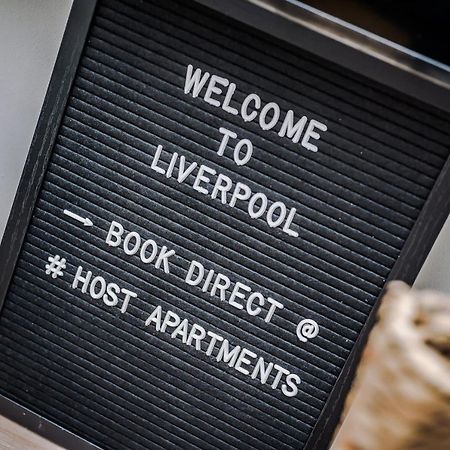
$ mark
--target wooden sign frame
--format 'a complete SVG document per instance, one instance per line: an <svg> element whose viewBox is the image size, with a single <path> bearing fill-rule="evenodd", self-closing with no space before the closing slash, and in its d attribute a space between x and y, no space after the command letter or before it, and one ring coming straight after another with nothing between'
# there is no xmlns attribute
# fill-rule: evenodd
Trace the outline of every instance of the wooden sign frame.
<svg viewBox="0 0 450 450"><path fill-rule="evenodd" d="M384 83L388 86L450 113L450 90L444 81L436 82L436 77L423 74L412 65L408 66L408 56L377 42L377 51L389 56L382 59L377 52L364 53L329 35L317 31L318 26L329 24L329 19L320 16L289 1L280 14L261 7L260 2L197 0L201 3L256 28L350 69L360 74L377 79L382 72ZM0 308L5 298L32 215L75 75L95 8L96 2L91 0L75 0L72 9L47 93L0 249ZM389 280L400 279L408 283L413 282L450 211L450 161L447 160L389 276ZM372 311L347 361L304 450L319 450L327 447L339 420L344 402L369 333L375 321L377 305ZM45 419L1 396L0 401L0 412L47 437L68 447L79 448L92 448L92 445ZM345 30L357 39L358 33ZM272 7L280 6L281 2L274 1ZM391 64L394 59L398 64Z"/></svg>

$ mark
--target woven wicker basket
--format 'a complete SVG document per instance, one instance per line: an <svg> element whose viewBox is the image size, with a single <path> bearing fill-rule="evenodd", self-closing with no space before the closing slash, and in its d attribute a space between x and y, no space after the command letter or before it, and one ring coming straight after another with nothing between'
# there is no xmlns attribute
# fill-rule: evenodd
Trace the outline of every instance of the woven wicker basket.
<svg viewBox="0 0 450 450"><path fill-rule="evenodd" d="M402 283L396 282L390 284L380 311L380 321L371 335L355 385L348 402L348 413L333 444L332 450L450 450L450 298L431 292L415 292Z"/></svg>

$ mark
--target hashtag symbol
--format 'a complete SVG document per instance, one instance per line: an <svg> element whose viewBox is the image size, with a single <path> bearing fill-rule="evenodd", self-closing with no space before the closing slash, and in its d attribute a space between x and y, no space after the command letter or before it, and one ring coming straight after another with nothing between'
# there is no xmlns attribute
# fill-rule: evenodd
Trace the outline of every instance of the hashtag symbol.
<svg viewBox="0 0 450 450"><path fill-rule="evenodd" d="M47 276L51 274L52 278L56 279L59 276L63 276L63 272L62 270L66 268L66 258L62 258L58 255L54 255L56 256L52 256L48 257L48 262L49 262L45 267Z"/></svg>

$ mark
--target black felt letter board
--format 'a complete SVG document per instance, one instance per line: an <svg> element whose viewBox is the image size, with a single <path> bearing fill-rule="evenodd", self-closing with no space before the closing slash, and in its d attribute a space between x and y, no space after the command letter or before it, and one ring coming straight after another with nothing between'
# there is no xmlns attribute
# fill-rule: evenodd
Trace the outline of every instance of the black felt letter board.
<svg viewBox="0 0 450 450"><path fill-rule="evenodd" d="M103 448L293 448L315 448L310 438L362 330L447 159L450 140L448 118L444 114L335 65L195 3L180 1L102 1L97 6L41 187L6 296L0 319L0 393ZM284 117L291 109L295 122L305 116L306 128L312 119L319 137L310 136L311 149L281 131ZM250 93L248 111L260 112L269 103L265 124L280 110L280 116L273 129L264 129L258 119L244 121L240 108ZM197 96L184 90L189 67L210 75ZM255 210L268 200L264 215L251 217L247 187L252 192ZM213 75L223 92L210 92L211 103L205 93ZM231 179L230 191L211 194L220 175L223 187ZM220 155L224 129L234 132ZM231 82L236 86L227 108L224 97ZM240 182L234 205L229 202ZM253 153L243 162L251 144ZM284 226L293 207L292 221ZM235 145L245 139L236 154Z"/></svg>

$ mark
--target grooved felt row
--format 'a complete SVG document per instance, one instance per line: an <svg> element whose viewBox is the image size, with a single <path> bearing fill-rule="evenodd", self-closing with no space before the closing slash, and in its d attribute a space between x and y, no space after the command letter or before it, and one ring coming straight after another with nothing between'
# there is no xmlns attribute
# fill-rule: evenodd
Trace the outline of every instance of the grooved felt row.
<svg viewBox="0 0 450 450"><path fill-rule="evenodd" d="M389 274L449 153L448 117L349 72L193 3L179 0L160 1L104 0L99 3L38 201L0 319L0 392L103 448L222 448L303 448L368 315ZM232 103L237 106L248 93L257 92L265 103L275 101L281 108L325 122L329 129L318 142L319 152L313 153L272 131L262 131L255 122L246 122L183 92L187 64L227 78L238 86ZM142 325L158 304L227 338L234 345L241 345L301 376L298 396L290 398L191 347ZM167 168L173 151L244 183L275 201L297 208L295 227L299 237L293 237L250 218L240 203L234 208L192 190L195 173L181 184L150 169L158 144L163 146L160 165ZM183 281L192 259L285 304L271 323L246 315ZM106 245L105 238L112 220L176 251L168 274ZM80 265L139 294L125 314L71 288L70 283ZM227 127L254 144L254 154L246 166L237 167L228 153L219 157L220 127ZM299 342L295 332L299 320L311 318L320 324L320 335L306 343ZM44 273L47 258L57 253L68 259L63 278L53 279ZM94 226L86 229L61 214L66 207L93 220Z"/></svg>

